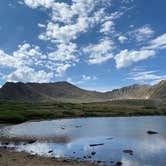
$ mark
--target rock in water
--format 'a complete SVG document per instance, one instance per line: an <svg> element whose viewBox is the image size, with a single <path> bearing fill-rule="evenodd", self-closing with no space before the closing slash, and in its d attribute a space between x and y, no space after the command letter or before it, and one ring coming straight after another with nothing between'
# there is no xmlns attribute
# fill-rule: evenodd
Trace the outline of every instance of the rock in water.
<svg viewBox="0 0 166 166"><path fill-rule="evenodd" d="M120 161L119 161L115 164L118 166L122 166L122 162Z"/></svg>
<svg viewBox="0 0 166 166"><path fill-rule="evenodd" d="M149 131L146 132L151 135L154 134L158 134L158 132L149 130Z"/></svg>
<svg viewBox="0 0 166 166"><path fill-rule="evenodd" d="M123 151L123 152L129 154L129 155L133 155L133 151L128 149L124 150Z"/></svg>

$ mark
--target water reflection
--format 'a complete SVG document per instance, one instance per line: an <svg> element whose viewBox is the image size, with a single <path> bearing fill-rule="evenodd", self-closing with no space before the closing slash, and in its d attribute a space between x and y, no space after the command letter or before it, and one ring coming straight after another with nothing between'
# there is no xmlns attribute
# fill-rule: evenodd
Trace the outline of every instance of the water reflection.
<svg viewBox="0 0 166 166"><path fill-rule="evenodd" d="M26 151L32 153L36 153L40 155L44 155L58 157L64 157L79 158L88 160L103 161L107 163L107 165L114 165L118 161L122 161L124 166L166 166L166 160L165 158L166 154L166 117L132 117L128 118L127 117L123 118L97 118L75 119L69 119L52 121L34 122L26 123L18 125L12 126L7 127L0 129L0 133L4 136L11 137L26 138L31 137L36 138L37 142L30 144L23 144L14 145L18 151ZM156 135L148 135L146 130L154 130L160 133ZM127 154L122 151L126 149L133 150L133 155ZM97 146L91 147L90 144L102 144L101 146Z"/></svg>

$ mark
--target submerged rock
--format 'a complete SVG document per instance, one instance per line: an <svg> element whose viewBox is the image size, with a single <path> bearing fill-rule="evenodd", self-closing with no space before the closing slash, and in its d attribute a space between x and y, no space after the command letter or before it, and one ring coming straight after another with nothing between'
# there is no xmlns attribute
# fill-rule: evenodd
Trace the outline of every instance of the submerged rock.
<svg viewBox="0 0 166 166"><path fill-rule="evenodd" d="M133 151L128 149L124 150L123 151L123 152L129 154L129 155L133 155Z"/></svg>
<svg viewBox="0 0 166 166"><path fill-rule="evenodd" d="M74 127L78 128L81 128L83 126L80 125L78 125Z"/></svg>
<svg viewBox="0 0 166 166"><path fill-rule="evenodd" d="M2 145L9 145L9 143L7 142L3 142Z"/></svg>
<svg viewBox="0 0 166 166"><path fill-rule="evenodd" d="M49 152L48 150L48 153L52 153L53 151L54 150L50 150Z"/></svg>
<svg viewBox="0 0 166 166"><path fill-rule="evenodd" d="M111 136L110 138L106 138L106 140L112 140L113 138Z"/></svg>
<svg viewBox="0 0 166 166"><path fill-rule="evenodd" d="M90 155L86 157L90 159L92 157Z"/></svg>
<svg viewBox="0 0 166 166"><path fill-rule="evenodd" d="M92 147L97 146L101 146L105 144L103 143L99 143L101 144L91 144L88 146Z"/></svg>
<svg viewBox="0 0 166 166"><path fill-rule="evenodd" d="M32 144L36 142L36 140L30 140L29 139L28 144Z"/></svg>
<svg viewBox="0 0 166 166"><path fill-rule="evenodd" d="M117 161L119 162L116 162L116 166L122 166L122 162L121 161Z"/></svg>
<svg viewBox="0 0 166 166"><path fill-rule="evenodd" d="M0 148L5 149L7 149L7 146L1 146Z"/></svg>
<svg viewBox="0 0 166 166"><path fill-rule="evenodd" d="M147 134L153 135L151 134L158 134L158 132L149 130L148 129Z"/></svg>
<svg viewBox="0 0 166 166"><path fill-rule="evenodd" d="M91 152L91 155L95 155L97 153L95 152Z"/></svg>

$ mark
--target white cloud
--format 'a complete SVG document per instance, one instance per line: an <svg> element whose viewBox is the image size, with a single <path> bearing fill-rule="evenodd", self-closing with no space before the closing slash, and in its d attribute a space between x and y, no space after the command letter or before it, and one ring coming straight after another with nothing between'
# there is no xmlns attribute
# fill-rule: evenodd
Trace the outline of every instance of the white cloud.
<svg viewBox="0 0 166 166"><path fill-rule="evenodd" d="M129 74L128 80L129 79L131 79L136 81L143 82L149 81L153 84L165 79L166 79L166 75L161 75L157 74L157 71L149 71L141 70L143 71L139 70L135 70L130 73Z"/></svg>
<svg viewBox="0 0 166 166"><path fill-rule="evenodd" d="M145 25L141 27L136 29L133 31L129 32L129 35L132 39L133 37L136 41L140 42L144 41L153 37L154 33L153 29L148 25Z"/></svg>
<svg viewBox="0 0 166 166"><path fill-rule="evenodd" d="M114 57L116 62L116 67L119 68L125 67L131 65L132 63L147 59L148 58L154 56L156 52L153 50L130 50L130 51L126 49L124 50L123 50L118 54Z"/></svg>
<svg viewBox="0 0 166 166"><path fill-rule="evenodd" d="M37 46L33 46L27 43L26 43L22 45L20 45L18 46L18 50L14 51L11 56L7 54L2 50L0 50L0 65L1 65L13 68L17 68L27 65L34 65L39 59L43 57L43 54L41 52L39 47Z"/></svg>
<svg viewBox="0 0 166 166"><path fill-rule="evenodd" d="M48 55L49 59L56 61L60 61L64 62L69 61L75 62L78 61L77 57L75 56L76 52L78 55L77 50L77 45L73 43L69 42L71 43L66 44L62 43L58 45L57 46L57 50L53 52L50 52Z"/></svg>
<svg viewBox="0 0 166 166"><path fill-rule="evenodd" d="M150 41L148 46L144 48L147 49L166 49L166 33L164 34L163 34Z"/></svg>
<svg viewBox="0 0 166 166"><path fill-rule="evenodd" d="M120 42L120 43L124 44L123 43L127 40L129 39L125 36L119 36L118 39Z"/></svg>
<svg viewBox="0 0 166 166"><path fill-rule="evenodd" d="M142 60L144 60L155 55L156 53L156 49L162 49L166 48L166 34L162 35L150 41L147 47L142 47L139 49L128 50L128 49L121 50L119 53L114 56L114 50L115 52L117 47L114 42L115 37L122 45L126 40L130 40L130 37L140 43L141 42L145 45L147 43L143 43L154 36L154 32L150 25L145 25L130 32L124 36L117 32L116 27L115 20L121 17L128 9L124 7L123 9L118 10L110 12L106 9L112 5L112 1L100 0L87 0L85 4L85 0L71 0L70 3L52 0L21 0L28 6L33 9L38 8L44 8L50 18L48 19L46 23L38 24L38 27L42 28L42 32L39 36L39 39L47 41L49 44L51 43L53 50L43 54L39 47L28 44L21 45L12 55L5 55L6 61L10 61L8 67L15 67L17 71L20 66L25 66L34 69L43 71L53 72L55 76L59 76L63 74L66 70L73 66L80 61L82 57L82 52L86 57L88 64L99 64L109 60L110 59L114 59L116 62L116 67L119 68L125 67ZM96 44L87 43L87 47L85 44L83 47L77 44L77 39L81 38L82 35L92 29L96 27L98 35L103 35ZM88 77L83 78L88 80ZM0 54L6 54L2 52ZM131 0L126 3L133 1Z"/></svg>
<svg viewBox="0 0 166 166"><path fill-rule="evenodd" d="M10 69L5 72L1 73L2 77L3 80L7 81L11 81L16 82L14 81L31 82L45 82L52 81L50 80L56 76L61 76L69 67L74 66L74 65L73 61L77 61L70 54L70 50L71 52L73 47L74 50L74 46L70 45L66 49L66 47L62 45L59 49L66 55L60 55L60 57L59 58L57 54L52 53L48 54L43 54L38 46L34 46L27 43L26 43L22 45L19 45L17 50L15 51L10 55L6 53L2 50L0 50L0 66L2 66L8 69ZM62 56L67 56L68 58L64 57Z"/></svg>
<svg viewBox="0 0 166 166"><path fill-rule="evenodd" d="M95 76L82 75L82 81L97 80L96 79L98 78Z"/></svg>
<svg viewBox="0 0 166 166"><path fill-rule="evenodd" d="M39 23L38 23L38 27L43 28L47 27L43 24Z"/></svg>
<svg viewBox="0 0 166 166"><path fill-rule="evenodd" d="M57 72L56 76L60 76L63 75L63 74L66 70L72 66L71 64L65 64L61 63L63 64L57 64L56 70Z"/></svg>
<svg viewBox="0 0 166 166"><path fill-rule="evenodd" d="M158 154L164 150L166 149L166 140L162 137L158 137L154 139L145 139L142 141L141 142L139 146L139 151L140 153L143 149L144 150L146 151L148 156L149 156L149 153L154 154L152 155ZM146 154L143 156L142 157L144 158Z"/></svg>
<svg viewBox="0 0 166 166"><path fill-rule="evenodd" d="M52 70L54 69L58 73L55 75L60 75L66 71L70 67L75 65L80 59L80 46L78 47L75 41L78 37L84 33L88 32L89 29L93 29L97 25L101 25L101 32L105 33L110 31L113 27L114 23L113 21L121 16L123 12L118 11L108 14L105 9L111 6L111 2L104 0L86 0L86 4L84 0L72 0L71 3L55 1L56 0L23 0L25 4L31 8L38 8L43 7L41 8L50 9L45 11L47 11L50 17L46 24L38 24L38 27L42 28L42 32L39 36L39 39L55 44L54 51L47 53L47 59L50 61L44 65L49 69ZM103 40L99 43L95 45L91 44L83 49L86 53L90 54L89 63L94 64L101 63L113 57L111 53L113 46L112 41L107 39L106 41ZM56 63L53 65L52 63ZM43 63L43 61L40 62Z"/></svg>
<svg viewBox="0 0 166 166"><path fill-rule="evenodd" d="M2 50L0 50L0 65L4 67L13 67L17 66L17 62L18 64L17 60L7 54Z"/></svg>
<svg viewBox="0 0 166 166"><path fill-rule="evenodd" d="M104 40L104 39L99 42L100 43L95 44L91 44L87 47L83 49L84 53L88 56L89 56L88 62L90 63L88 64L99 64L108 60L109 59L113 58L112 52L114 48L114 45L112 41L107 39Z"/></svg>
<svg viewBox="0 0 166 166"><path fill-rule="evenodd" d="M136 159L136 161L125 157L124 155L121 160L124 166L140 166L140 164ZM148 165L143 165L146 166L150 166Z"/></svg>
<svg viewBox="0 0 166 166"><path fill-rule="evenodd" d="M31 58L36 57L34 58L41 56L42 54L39 47L37 46L33 46L32 44L32 46L28 43L24 43L26 44L20 45L18 46L18 50L14 52L13 53L13 57L18 58Z"/></svg>
<svg viewBox="0 0 166 166"><path fill-rule="evenodd" d="M83 74L80 79L79 81L73 81L72 78L68 77L70 78L67 78L68 83L69 82L77 85L86 83L87 82L91 82L99 78L95 77L97 76L92 76Z"/></svg>
<svg viewBox="0 0 166 166"><path fill-rule="evenodd" d="M128 4L134 2L134 0L121 0L121 3L124 4Z"/></svg>
<svg viewBox="0 0 166 166"><path fill-rule="evenodd" d="M89 44L83 48L81 46L77 46L76 41L82 34L88 32L89 29L92 29L99 25L100 29L97 33L104 33L106 36L115 31L114 21L119 18L124 14L124 9L117 10L110 13L106 10L112 5L112 1L100 0L87 0L85 4L85 0L71 0L71 3L63 2L52 0L23 0L25 5L33 9L37 8L41 8L50 9L44 11L47 11L50 18L45 24L38 24L38 27L42 28L42 32L39 36L39 39L55 44L54 51L49 52L45 55L48 61L46 64L42 59L34 65L44 65L47 69L56 71L58 73L55 75L60 75L66 71L70 67L75 65L80 59L80 54L83 49L83 53L89 56L88 63L91 64L98 64L106 61L112 58L113 56L112 52L115 46L111 39L112 37L102 39L96 44ZM123 37L119 38L121 42L125 40ZM40 50L37 51L40 52ZM41 55L38 56L41 57Z"/></svg>
<svg viewBox="0 0 166 166"><path fill-rule="evenodd" d="M133 28L136 26L132 24L128 27Z"/></svg>
<svg viewBox="0 0 166 166"><path fill-rule="evenodd" d="M77 22L74 24L69 24L62 26L56 23L50 22L47 25L46 32L40 35L39 38L45 40L51 40L51 42L56 43L66 43L70 42L75 39L76 39L78 34L82 32L85 32L86 30L89 26L89 18L85 17L86 18L80 17L82 18L78 18Z"/></svg>
<svg viewBox="0 0 166 166"><path fill-rule="evenodd" d="M157 50L159 50L166 49L166 33L155 38L150 40L151 41L146 44L148 45L140 48L141 49L135 50L130 50L126 49L121 51L121 52L116 55L115 56L114 58L116 62L116 67L119 68L130 66L132 64L139 61L144 60L153 56L156 55Z"/></svg>
<svg viewBox="0 0 166 166"><path fill-rule="evenodd" d="M107 21L103 23L101 28L100 31L102 33L108 33L112 30L114 30L114 22L109 20L110 21Z"/></svg>
<svg viewBox="0 0 166 166"><path fill-rule="evenodd" d="M34 69L27 67L24 67L20 68L14 71L7 75L5 75L4 74L3 79L10 82L19 82L17 81L26 82L49 82L53 76L53 73L48 73L42 70L38 71L35 71Z"/></svg>
<svg viewBox="0 0 166 166"><path fill-rule="evenodd" d="M24 3L30 7L33 8L38 8L36 7L42 6L46 8L49 8L53 5L54 1L55 0L24 0Z"/></svg>
<svg viewBox="0 0 166 166"><path fill-rule="evenodd" d="M83 84L87 82L91 82L97 79L97 77L96 76L82 75L81 78L81 80L75 83L76 85L81 84Z"/></svg>
<svg viewBox="0 0 166 166"><path fill-rule="evenodd" d="M27 0L27 1L24 0L25 4L26 4L32 8L42 6L40 7L50 8L51 10L51 19L46 26L45 32L44 32L40 35L39 36L40 39L45 40L49 40L52 42L60 43L65 42L65 43L70 42L76 39L79 35L81 33L87 32L88 29L93 27L97 23L103 22L102 21L104 16L105 17L106 17L106 13L105 13L103 5L104 0L96 0L98 1L92 0L87 0L85 4L85 0L72 0L72 3L70 4L62 2L51 1L51 0L47 2L43 1L34 0L32 1ZM96 7L99 3L101 6L100 8L96 8Z"/></svg>

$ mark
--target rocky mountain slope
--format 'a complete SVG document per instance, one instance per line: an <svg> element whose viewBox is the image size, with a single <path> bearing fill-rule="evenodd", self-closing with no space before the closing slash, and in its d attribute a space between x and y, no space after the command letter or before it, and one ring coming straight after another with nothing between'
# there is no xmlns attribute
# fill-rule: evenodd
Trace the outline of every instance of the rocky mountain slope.
<svg viewBox="0 0 166 166"><path fill-rule="evenodd" d="M150 97L150 98L157 99L166 99L166 80L162 80L164 81L161 81L157 84L151 87L148 93L149 93Z"/></svg>
<svg viewBox="0 0 166 166"><path fill-rule="evenodd" d="M152 86L147 85L143 85L136 84L129 86L118 89L113 90L109 92L106 92L106 93L108 96L108 98L113 99L146 99L150 98L149 93L148 93L151 87Z"/></svg>
<svg viewBox="0 0 166 166"><path fill-rule="evenodd" d="M78 88L78 87L67 82L44 83L20 83L22 82L14 83L8 82L1 88L0 89L0 99L3 100L18 100L34 102L49 101L54 101L58 100L63 101L102 101L109 100L130 99L166 99L166 80L164 80L153 86L147 85L142 85L136 84L107 92L103 93L102 92L90 91Z"/></svg>
<svg viewBox="0 0 166 166"><path fill-rule="evenodd" d="M81 89L67 82L44 83L23 83L19 82L17 83L7 82L0 90L0 99L11 100L15 100L32 101L36 102L38 101L67 100L83 100L81 99L91 100L89 99L96 100L102 98L102 93L93 91L89 91Z"/></svg>

